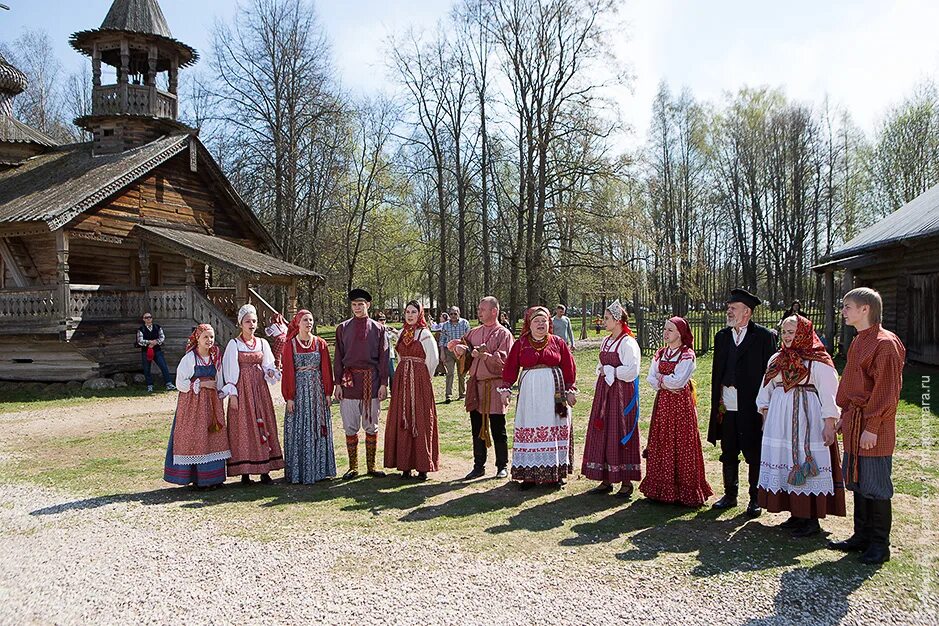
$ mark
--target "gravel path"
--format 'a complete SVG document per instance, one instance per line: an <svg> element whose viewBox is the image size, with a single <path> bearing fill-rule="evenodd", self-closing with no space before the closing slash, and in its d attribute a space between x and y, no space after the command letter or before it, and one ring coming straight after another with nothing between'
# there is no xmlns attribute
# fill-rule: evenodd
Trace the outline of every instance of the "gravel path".
<svg viewBox="0 0 939 626"><path fill-rule="evenodd" d="M806 576L790 577L783 595L775 578L729 575L735 591L718 602L712 586L723 584L719 578L700 585L683 584L680 572L640 563L615 563L614 571L595 569L554 550L525 560L503 560L465 552L429 538L415 541L350 533L341 528L312 528L303 536L267 542L222 534L213 522L175 503L147 506L122 500L88 509L63 493L31 486L0 484L0 534L4 538L0 565L0 623L42 623L171 623L202 624L233 623L270 624L280 623L499 624L606 624L617 622L660 624L745 623L749 624L832 623L937 623L926 614L886 614L844 601L814 608L805 600L818 592L818 581Z"/></svg>

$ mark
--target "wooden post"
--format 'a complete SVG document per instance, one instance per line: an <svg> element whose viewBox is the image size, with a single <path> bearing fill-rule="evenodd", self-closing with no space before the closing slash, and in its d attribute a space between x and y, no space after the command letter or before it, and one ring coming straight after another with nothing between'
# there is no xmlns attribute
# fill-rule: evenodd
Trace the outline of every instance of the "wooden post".
<svg viewBox="0 0 939 626"><path fill-rule="evenodd" d="M92 73L93 87L101 87L101 53L96 42L93 47L92 58Z"/></svg>
<svg viewBox="0 0 939 626"><path fill-rule="evenodd" d="M121 41L120 52L121 65L118 74L118 78L120 97L120 113L128 113L128 94L129 72L129 66L130 56L128 43L126 39Z"/></svg>
<svg viewBox="0 0 939 626"><path fill-rule="evenodd" d="M194 264L192 259L187 257L185 260L186 265L185 272L185 278L187 286L192 286L195 284L194 269Z"/></svg>
<svg viewBox="0 0 939 626"><path fill-rule="evenodd" d="M825 271L824 278L825 282L824 293L825 319L825 335L830 344L832 351L834 351L835 313L834 269L829 269Z"/></svg>
<svg viewBox="0 0 939 626"><path fill-rule="evenodd" d="M293 317L296 313L298 309L297 286L297 280L293 279L288 286L288 298L287 305L288 319Z"/></svg>
<svg viewBox="0 0 939 626"><path fill-rule="evenodd" d="M236 285L236 304L239 308L248 302L248 281L244 278L238 278Z"/></svg>
<svg viewBox="0 0 939 626"><path fill-rule="evenodd" d="M710 313L705 309L703 316L702 345L702 349L701 354L705 354L710 350L711 336L711 324Z"/></svg>
<svg viewBox="0 0 939 626"><path fill-rule="evenodd" d="M584 293L581 300L582 320L582 327L580 335L580 340L585 340L587 337L587 311L586 313L587 297L585 293Z"/></svg>
<svg viewBox="0 0 939 626"><path fill-rule="evenodd" d="M846 355L851 340L856 333L854 328L842 323L841 328L839 346L839 352ZM854 288L854 274L852 269L845 269L842 280L842 293L846 293Z"/></svg>
<svg viewBox="0 0 939 626"><path fill-rule="evenodd" d="M147 291L150 287L150 266L149 247L146 241L140 240L138 250L138 256L140 268L140 286Z"/></svg>
<svg viewBox="0 0 939 626"><path fill-rule="evenodd" d="M68 232L63 228L55 231L56 243L57 269L57 282L59 305L59 316L64 327L62 331L68 333L68 326L71 319L70 310L70 281L68 260L69 252L69 239Z"/></svg>

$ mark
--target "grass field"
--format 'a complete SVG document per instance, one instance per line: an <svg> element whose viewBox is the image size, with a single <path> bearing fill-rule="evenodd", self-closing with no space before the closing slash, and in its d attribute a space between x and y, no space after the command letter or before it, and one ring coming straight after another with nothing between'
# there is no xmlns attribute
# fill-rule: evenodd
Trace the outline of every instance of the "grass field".
<svg viewBox="0 0 939 626"><path fill-rule="evenodd" d="M466 547L508 557L537 552L586 562L647 561L657 573L681 584L718 584L725 576L826 577L845 599L858 588L886 591L888 600L913 603L931 583L936 553L936 515L934 511L939 465L935 437L939 432L936 408L923 412L924 381L935 381L935 371L912 367L907 370L898 420L898 449L894 469L898 494L895 499L894 560L873 574L850 559L825 549L822 537L795 542L771 526L784 518L767 515L749 524L738 509L720 514L708 508L697 510L653 503L638 496L629 501L617 497L586 494L594 484L575 475L566 489L522 492L510 481L483 480L467 483L459 480L472 464L468 419L460 403L438 404L442 470L426 483L406 482L397 478L330 481L311 486L228 486L221 491L205 493L167 486L160 481L171 413L143 416L137 427L127 430L93 430L79 436L61 436L51 432L27 438L9 450L3 467L3 480L32 483L66 490L77 495L76 508L100 507L115 501L134 501L149 505L178 503L181 515L208 516L232 535L263 540L303 533L311 526L327 524L401 536L431 536ZM580 453L593 390L596 348L576 351L580 400L574 410L575 446ZM94 411L112 400L81 397L31 403L26 397L0 403L0 413L30 409L50 410L75 403ZM700 358L696 375L702 407L708 404L711 360ZM715 493L720 493L718 450L705 443L707 474ZM347 464L338 412L334 410L334 434L340 475ZM647 430L653 395L644 384L641 401L643 437ZM851 533L848 520L829 518L822 525L839 537ZM434 380L437 397L443 397L443 377ZM703 440L707 418L699 417ZM131 387L124 396L140 393Z"/></svg>

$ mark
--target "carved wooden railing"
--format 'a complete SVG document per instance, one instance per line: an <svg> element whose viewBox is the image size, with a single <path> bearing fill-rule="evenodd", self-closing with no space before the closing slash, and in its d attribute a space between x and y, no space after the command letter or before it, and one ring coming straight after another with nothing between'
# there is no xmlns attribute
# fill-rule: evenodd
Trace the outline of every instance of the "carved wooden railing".
<svg viewBox="0 0 939 626"><path fill-rule="evenodd" d="M72 285L70 289L68 308L68 316L74 320L86 320L93 321L135 319L140 317L143 313L149 311L158 319L191 319L191 301L186 287L152 289L148 291L141 289L125 289L114 287L91 285Z"/></svg>
<svg viewBox="0 0 939 626"><path fill-rule="evenodd" d="M209 287L206 291L205 297L227 316L230 320L236 320L238 311L242 303L238 302L236 296L236 289L233 287Z"/></svg>
<svg viewBox="0 0 939 626"><path fill-rule="evenodd" d="M198 322L211 324L215 331L216 343L224 348L227 343L237 335L238 330L236 325L223 310L196 289L190 286L188 294L191 302L192 318Z"/></svg>
<svg viewBox="0 0 939 626"><path fill-rule="evenodd" d="M42 288L28 288L12 290L4 290L0 295L0 320L6 321L17 320L45 320L56 317L58 313L58 291L54 288L40 287Z"/></svg>
<svg viewBox="0 0 939 626"><path fill-rule="evenodd" d="M94 115L111 115L124 114L153 116L157 117L175 119L177 115L177 99L174 94L162 91L153 86L122 83L120 84L94 87L92 93L92 109Z"/></svg>
<svg viewBox="0 0 939 626"><path fill-rule="evenodd" d="M273 315L280 313L257 292L253 289L248 289L248 302L256 307L258 314L259 327L262 328L270 324Z"/></svg>

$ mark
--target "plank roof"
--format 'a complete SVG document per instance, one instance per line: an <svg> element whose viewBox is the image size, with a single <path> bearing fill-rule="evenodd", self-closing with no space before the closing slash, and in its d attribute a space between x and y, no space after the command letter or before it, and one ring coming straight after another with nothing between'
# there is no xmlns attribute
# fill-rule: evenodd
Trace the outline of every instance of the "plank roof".
<svg viewBox="0 0 939 626"><path fill-rule="evenodd" d="M939 235L939 184L929 189L884 218L861 231L860 233L820 261L824 263L841 260L878 249L899 244L906 241Z"/></svg>

